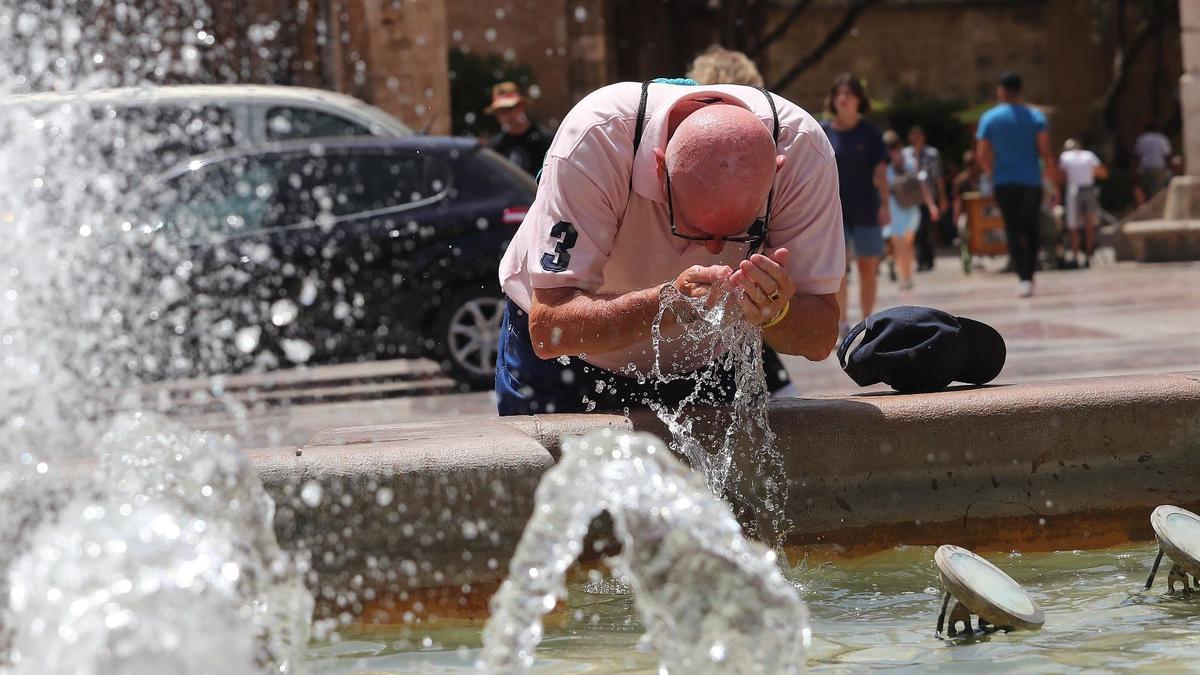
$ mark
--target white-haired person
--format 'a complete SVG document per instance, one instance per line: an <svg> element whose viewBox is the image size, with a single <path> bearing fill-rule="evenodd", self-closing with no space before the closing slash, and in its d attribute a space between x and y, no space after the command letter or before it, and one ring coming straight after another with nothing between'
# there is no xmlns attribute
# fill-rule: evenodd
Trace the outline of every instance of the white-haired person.
<svg viewBox="0 0 1200 675"><path fill-rule="evenodd" d="M1107 168L1094 153L1081 147L1076 139L1068 139L1059 158L1060 174L1063 178L1063 203L1071 257L1069 262L1080 267L1088 267L1094 251L1095 237L1099 216L1099 189L1095 182L1108 177ZM1081 228L1084 234L1082 252L1080 232Z"/></svg>

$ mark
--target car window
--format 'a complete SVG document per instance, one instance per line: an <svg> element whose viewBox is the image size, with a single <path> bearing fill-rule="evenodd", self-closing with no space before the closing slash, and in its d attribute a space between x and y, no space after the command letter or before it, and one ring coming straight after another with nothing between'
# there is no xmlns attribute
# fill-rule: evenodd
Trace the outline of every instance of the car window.
<svg viewBox="0 0 1200 675"><path fill-rule="evenodd" d="M293 156L286 160L279 192L279 199L290 221L315 220L325 214L337 217L378 210L395 208L434 197L446 189L446 171L439 159L412 151L403 152L339 154Z"/></svg>
<svg viewBox="0 0 1200 675"><path fill-rule="evenodd" d="M179 237L187 241L226 237L258 231L277 225L282 215L281 206L276 198L276 190L280 180L280 165L276 158L237 158L188 172L170 181L157 197L160 204L159 212L165 226Z"/></svg>
<svg viewBox="0 0 1200 675"><path fill-rule="evenodd" d="M339 116L312 109L293 107L275 107L268 110L266 118L268 139L277 140L307 138L372 135L367 127Z"/></svg>
<svg viewBox="0 0 1200 675"><path fill-rule="evenodd" d="M379 210L396 208L442 195L448 187L448 170L440 158L408 151L343 154L316 154L304 153L235 158L188 172L170 181L157 197L162 207L157 210L165 226L187 241L234 236L277 227L311 224L333 224L337 218Z"/></svg>
<svg viewBox="0 0 1200 675"><path fill-rule="evenodd" d="M493 199L498 197L528 194L531 200L537 184L528 173L490 149L483 148L466 152L460 152L455 162L455 190L458 197L470 200L477 199Z"/></svg>
<svg viewBox="0 0 1200 675"><path fill-rule="evenodd" d="M193 156L229 148L236 144L236 123L233 111L224 107L208 105L136 105L105 105L92 108L97 133L122 138L120 154L135 157L151 170L173 166Z"/></svg>

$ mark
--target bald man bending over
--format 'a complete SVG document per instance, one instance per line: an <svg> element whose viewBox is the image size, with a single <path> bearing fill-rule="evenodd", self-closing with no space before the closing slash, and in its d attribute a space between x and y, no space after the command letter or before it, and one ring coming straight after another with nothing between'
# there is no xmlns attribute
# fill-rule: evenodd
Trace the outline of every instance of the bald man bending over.
<svg viewBox="0 0 1200 675"><path fill-rule="evenodd" d="M655 83L649 87L642 139L634 146L642 87L637 83L620 83L592 92L566 116L547 155L536 199L503 258L499 278L508 300L501 330L496 382L500 415L630 409L658 402L670 406L693 394L694 384L684 379L663 385L644 378L656 365L650 329L669 285L689 297L702 297L722 282L734 288L738 308L749 322L762 326L765 341L780 352L820 361L831 352L837 337L838 306L835 298L844 270L844 250L836 164L830 144L817 122L797 105L754 88L735 85L687 86ZM696 350L665 349L657 356L660 373L685 373L708 365L696 362ZM735 390L728 372L721 383L699 401L730 401ZM673 319L660 328L668 339L688 329ZM772 102L779 115L778 143L774 142Z"/></svg>

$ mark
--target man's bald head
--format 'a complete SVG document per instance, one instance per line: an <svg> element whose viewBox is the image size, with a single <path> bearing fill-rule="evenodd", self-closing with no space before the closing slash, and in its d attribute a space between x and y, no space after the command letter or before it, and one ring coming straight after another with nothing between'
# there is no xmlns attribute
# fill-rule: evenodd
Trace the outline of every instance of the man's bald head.
<svg viewBox="0 0 1200 675"><path fill-rule="evenodd" d="M688 226L714 236L729 236L743 233L759 214L776 173L776 152L772 136L764 124L749 110L735 105L716 104L703 107L684 118L670 138L665 153L666 168L670 172L676 217Z"/></svg>

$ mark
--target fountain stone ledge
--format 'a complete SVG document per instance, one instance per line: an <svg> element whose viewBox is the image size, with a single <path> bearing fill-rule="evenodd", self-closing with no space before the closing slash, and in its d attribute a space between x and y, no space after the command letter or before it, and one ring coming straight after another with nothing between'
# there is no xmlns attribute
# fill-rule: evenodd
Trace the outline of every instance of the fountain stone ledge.
<svg viewBox="0 0 1200 675"><path fill-rule="evenodd" d="M983 550L1090 548L1152 538L1147 515L1160 503L1200 509L1200 371L964 388L924 395L874 395L774 401L769 412L789 478L787 511L794 525L785 542L791 555L857 556L898 545L957 544ZM476 618L486 614L486 600L506 574L508 560L534 505L534 492L542 473L553 464L561 438L605 427L666 435L656 417L639 413L630 418L608 415L558 415L332 429L317 434L300 452L270 451L253 456L266 485L279 504L275 527L283 546L307 551L317 572L327 611L338 610L369 620ZM755 454L749 448L739 450L739 464ZM603 528L594 528L595 539L603 541Z"/></svg>
<svg viewBox="0 0 1200 675"><path fill-rule="evenodd" d="M1200 371L975 387L921 395L876 394L776 401L769 414L788 475L786 511L793 525L784 543L792 559L860 555L896 546L952 543L980 550L1056 550L1100 547L1152 538L1148 515L1160 503L1200 509ZM307 561L307 583L317 596L317 616L379 623L474 620L487 616L487 601L507 573L508 563L535 504L535 492L543 473L555 463L562 439L604 428L667 435L654 415L638 413L629 418L613 415L552 415L329 429L316 434L305 446L248 451L276 505L275 530L281 545ZM16 502L53 504L51 491L69 488L91 472L91 462L80 462L17 481ZM593 559L610 550L602 518L598 521L584 555ZM754 458L757 448L741 448L735 461L743 466Z"/></svg>

